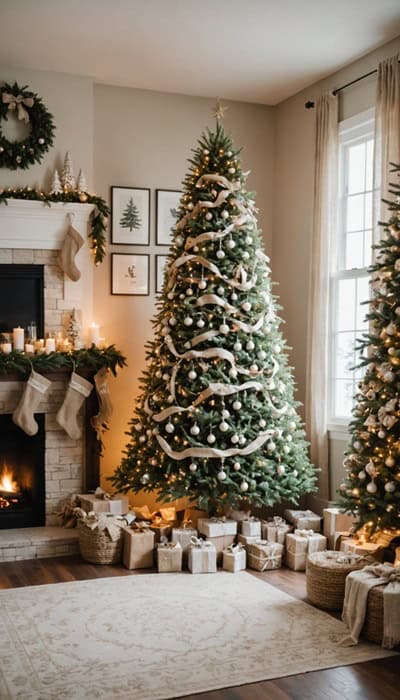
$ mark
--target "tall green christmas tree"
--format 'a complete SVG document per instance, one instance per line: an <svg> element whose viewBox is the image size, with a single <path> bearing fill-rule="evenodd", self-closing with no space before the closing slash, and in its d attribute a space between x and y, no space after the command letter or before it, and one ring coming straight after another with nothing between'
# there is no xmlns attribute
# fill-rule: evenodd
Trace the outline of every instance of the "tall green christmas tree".
<svg viewBox="0 0 400 700"><path fill-rule="evenodd" d="M375 264L370 267L372 290L372 298L370 302L370 312L366 315L371 325L368 333L358 343L362 358L359 366L365 368L365 374L358 386L351 425L351 444L343 465L347 468L347 478L341 486L341 506L357 515L359 528L364 527L367 535L371 536L385 529L400 530L400 184L398 180L390 186L390 191L394 196L394 200L386 203L391 214L388 222L382 223L383 235L380 243L373 247L378 251ZM399 174L400 166L394 166L394 172Z"/></svg>
<svg viewBox="0 0 400 700"><path fill-rule="evenodd" d="M139 214L138 209L134 203L132 196L129 200L127 205L120 220L120 226L124 228L129 228L130 232L134 229L139 229L141 225L141 220Z"/></svg>
<svg viewBox="0 0 400 700"><path fill-rule="evenodd" d="M293 396L294 386L271 290L270 271L257 226L253 197L245 189L246 174L241 169L239 154L217 118L216 130L203 135L190 160L190 169L185 179L162 291L158 301L158 313L154 321L155 336L148 346L148 365L141 382L142 389L130 430L130 440L121 463L112 480L120 491L157 491L159 500L169 501L185 496L213 513L228 504L236 505L245 499L249 505L271 505L284 499L297 503L301 494L315 490L316 471L307 458L307 445Z"/></svg>

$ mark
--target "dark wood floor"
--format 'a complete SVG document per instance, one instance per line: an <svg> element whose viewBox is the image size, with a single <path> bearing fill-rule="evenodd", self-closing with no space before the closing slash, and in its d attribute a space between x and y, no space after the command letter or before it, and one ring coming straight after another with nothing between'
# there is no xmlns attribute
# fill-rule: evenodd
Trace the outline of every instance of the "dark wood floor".
<svg viewBox="0 0 400 700"><path fill-rule="evenodd" d="M396 656L381 660L298 675L232 688L187 696L180 700L393 700L400 699L400 657ZM84 562L78 557L60 557L60 558L4 563L0 564L0 588L3 589L68 581L83 580L113 576L129 576L147 572L130 572L122 567L95 566ZM282 569L261 574L252 573L293 596L302 599L306 599L305 574Z"/></svg>

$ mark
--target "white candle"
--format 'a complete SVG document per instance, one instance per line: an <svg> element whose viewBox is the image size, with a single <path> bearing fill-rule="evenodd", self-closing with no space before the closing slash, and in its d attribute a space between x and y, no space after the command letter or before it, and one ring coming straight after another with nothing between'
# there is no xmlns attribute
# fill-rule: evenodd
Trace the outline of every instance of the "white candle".
<svg viewBox="0 0 400 700"><path fill-rule="evenodd" d="M99 327L96 323L92 322L92 323L89 327L88 331L88 335L89 345L98 345L100 337L100 331Z"/></svg>
<svg viewBox="0 0 400 700"><path fill-rule="evenodd" d="M34 354L34 345L29 343L28 343L26 344L25 345L25 353L30 354Z"/></svg>
<svg viewBox="0 0 400 700"><path fill-rule="evenodd" d="M13 329L13 340L14 350L21 351L25 350L24 349L24 329L20 327L18 327Z"/></svg>
<svg viewBox="0 0 400 700"><path fill-rule="evenodd" d="M1 345L1 349L4 354L10 354L12 350L12 345L10 342L6 342Z"/></svg>
<svg viewBox="0 0 400 700"><path fill-rule="evenodd" d="M51 352L55 352L56 348L56 342L54 338L47 338L45 342L45 350L46 354L50 354Z"/></svg>

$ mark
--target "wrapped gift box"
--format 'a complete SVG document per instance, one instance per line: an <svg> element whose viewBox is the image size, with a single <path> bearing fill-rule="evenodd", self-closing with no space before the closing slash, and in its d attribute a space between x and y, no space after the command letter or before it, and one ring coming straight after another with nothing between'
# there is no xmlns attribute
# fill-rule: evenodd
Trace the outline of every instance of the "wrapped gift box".
<svg viewBox="0 0 400 700"><path fill-rule="evenodd" d="M135 528L124 528L123 558L123 562L126 568L131 569L151 568L153 565L153 555L155 535L149 528L144 529L133 527Z"/></svg>
<svg viewBox="0 0 400 700"><path fill-rule="evenodd" d="M162 538L166 538L168 540L170 537L172 532L172 528L171 524L165 522L160 519L156 518L150 525L150 529L154 532L155 536L155 542L159 544L162 540Z"/></svg>
<svg viewBox="0 0 400 700"><path fill-rule="evenodd" d="M194 508L187 508L184 510L183 521L191 521L193 528L197 529L198 525L198 518L207 518L208 516L206 511Z"/></svg>
<svg viewBox="0 0 400 700"><path fill-rule="evenodd" d="M255 543L248 546L247 551L248 565L249 567L258 571L263 571L277 569L282 566L282 558L284 547L278 543L271 543L260 539Z"/></svg>
<svg viewBox="0 0 400 700"><path fill-rule="evenodd" d="M307 555L316 552L326 550L327 540L325 536L312 530L304 530L296 529L294 533L287 534L286 539L286 551L285 564L291 569L297 571L304 571L306 568Z"/></svg>
<svg viewBox="0 0 400 700"><path fill-rule="evenodd" d="M181 526L172 528L171 538L171 542L175 543L179 542L182 548L183 553L187 553L192 537L197 537L198 533L197 529L190 527Z"/></svg>
<svg viewBox="0 0 400 700"><path fill-rule="evenodd" d="M256 536L261 540L261 520L253 516L249 516L251 517L246 518L241 521L241 533L245 536Z"/></svg>
<svg viewBox="0 0 400 700"><path fill-rule="evenodd" d="M240 544L233 544L226 548L223 552L223 569L230 572L235 573L246 569L246 550L244 546Z"/></svg>
<svg viewBox="0 0 400 700"><path fill-rule="evenodd" d="M217 570L217 562L216 564L217 554L213 542L202 540L203 539L193 537L188 552L188 565L189 571L194 574L209 573L215 573Z"/></svg>
<svg viewBox="0 0 400 700"><path fill-rule="evenodd" d="M267 540L271 542L277 542L283 545L285 544L286 534L291 531L292 528L285 520L278 516L275 516L274 518L268 521L262 521L261 525L262 533L262 538Z"/></svg>
<svg viewBox="0 0 400 700"><path fill-rule="evenodd" d="M297 528L300 529L311 529L315 532L320 532L321 526L321 517L317 514L310 510L299 510L285 509L284 514L285 518Z"/></svg>
<svg viewBox="0 0 400 700"><path fill-rule="evenodd" d="M340 551L349 554L357 554L365 556L370 555L374 557L378 554L379 550L383 552L381 545L376 543L359 541L354 538L350 538L341 540Z"/></svg>
<svg viewBox="0 0 400 700"><path fill-rule="evenodd" d="M174 572L180 572L182 569L182 548L179 542L174 543L170 542L162 542L157 545L157 567L159 573Z"/></svg>
<svg viewBox="0 0 400 700"><path fill-rule="evenodd" d="M236 536L234 535L222 535L224 536L212 537L206 537L206 540L212 542L215 547L217 555L217 562L220 566L222 564L223 554L224 549L225 549L234 543Z"/></svg>
<svg viewBox="0 0 400 700"><path fill-rule="evenodd" d="M94 494L80 494L78 498L80 502L80 507L87 513L93 511L97 513L110 513L114 515L124 515L128 513L129 509L129 501L127 497L123 496L115 496L108 499L96 497Z"/></svg>
<svg viewBox="0 0 400 700"><path fill-rule="evenodd" d="M219 537L227 535L237 535L237 522L224 517L220 518L214 517L212 518L198 518L197 527L199 533L207 537Z"/></svg>
<svg viewBox="0 0 400 700"><path fill-rule="evenodd" d="M350 531L355 521L355 517L341 512L339 508L327 508L323 510L323 534L327 537L329 548L334 550L335 533L339 532Z"/></svg>
<svg viewBox="0 0 400 700"><path fill-rule="evenodd" d="M336 532L333 537L333 547L329 546L329 537L328 540L328 546L330 550L336 551L340 551L341 545L344 540L348 539L352 539L352 536L349 531L345 531L343 532Z"/></svg>
<svg viewBox="0 0 400 700"><path fill-rule="evenodd" d="M238 542L246 547L250 544L254 544L255 543L261 539L263 539L258 536L247 536L242 534L238 534Z"/></svg>

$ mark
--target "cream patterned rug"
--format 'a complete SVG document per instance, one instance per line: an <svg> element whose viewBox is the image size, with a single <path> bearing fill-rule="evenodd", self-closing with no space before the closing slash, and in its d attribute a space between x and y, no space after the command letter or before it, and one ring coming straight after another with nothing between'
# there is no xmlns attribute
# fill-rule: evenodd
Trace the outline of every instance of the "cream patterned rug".
<svg viewBox="0 0 400 700"><path fill-rule="evenodd" d="M80 700L91 699L158 700L336 666L370 660L389 655L378 646L364 644L348 649L336 645L344 631L342 623L245 572L234 574L222 572L208 575L172 574L153 574L54 584L0 591L0 698L18 698L25 700Z"/></svg>

